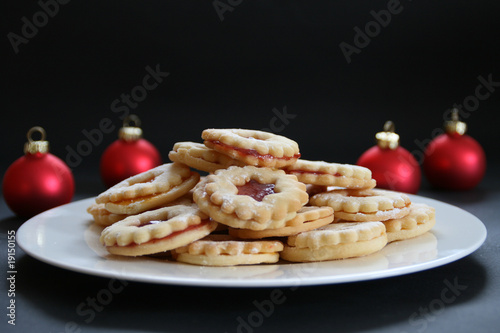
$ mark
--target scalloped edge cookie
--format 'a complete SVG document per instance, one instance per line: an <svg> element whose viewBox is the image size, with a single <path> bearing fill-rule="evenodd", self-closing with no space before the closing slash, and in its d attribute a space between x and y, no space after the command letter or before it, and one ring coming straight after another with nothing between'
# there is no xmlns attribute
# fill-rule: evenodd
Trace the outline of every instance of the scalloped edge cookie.
<svg viewBox="0 0 500 333"><path fill-rule="evenodd" d="M296 142L286 137L263 131L244 129L205 129L202 133L202 138L206 146L220 152L246 164L255 166L280 168L295 163L300 156L299 146Z"/></svg>
<svg viewBox="0 0 500 333"><path fill-rule="evenodd" d="M394 191L377 189L359 190L333 189L327 192L317 194L311 197L309 203L318 206L329 206L333 208L336 220L341 221L361 222L374 221L382 221L390 219L402 218L408 214L411 203L409 196L403 193Z"/></svg>
<svg viewBox="0 0 500 333"><path fill-rule="evenodd" d="M308 199L305 184L298 182L295 176L286 174L281 170L275 170L268 168L260 168L252 166L240 167L234 166L224 170L219 170L208 176L194 188L193 198L201 210L218 222L236 228L259 230L284 227L287 221L295 217L298 210L307 203ZM274 193L265 195L260 202L250 196L238 194L238 186L243 186L252 180L262 184L274 184Z"/></svg>
<svg viewBox="0 0 500 333"><path fill-rule="evenodd" d="M370 189L376 187L376 181L372 177L372 173L370 169L356 165L332 163L323 161L311 161L302 159L298 159L294 164L284 168L285 172L295 175L298 179L300 181L307 184L325 186L333 186L344 187L350 189Z"/></svg>
<svg viewBox="0 0 500 333"><path fill-rule="evenodd" d="M137 256L164 252L182 246L199 239L211 233L217 227L217 223L211 220L194 205L189 206L185 205L176 205L145 212L137 215L130 216L106 228L101 232L100 241L110 253L126 256Z"/></svg>
<svg viewBox="0 0 500 333"><path fill-rule="evenodd" d="M212 234L190 244L176 249L172 251L172 255L177 261L196 265L211 266L223 266L246 265L265 263L276 263L279 259L279 252L283 250L283 243L279 241L261 240L249 241L239 240L228 235L214 235Z"/></svg>
<svg viewBox="0 0 500 333"><path fill-rule="evenodd" d="M242 162L234 159L213 149L209 148L203 144L189 141L184 142L179 142L175 143L168 156L171 161L185 164L192 168L210 173L212 173L219 169L225 169L233 165L240 166L246 165Z"/></svg>
<svg viewBox="0 0 500 333"><path fill-rule="evenodd" d="M312 262L319 261L343 259L367 255L380 251L387 243L387 235L385 231L385 226L380 222L348 222L344 223L333 223L315 230L309 231L293 236L288 237L288 241L280 255L282 259L294 262Z"/></svg>
<svg viewBox="0 0 500 333"><path fill-rule="evenodd" d="M188 192L198 183L200 176L197 172L191 171L189 167L183 164L177 163L168 163L131 177L115 185L97 196L96 203L104 203L107 210L116 214L137 214L152 209L160 207L182 196Z"/></svg>

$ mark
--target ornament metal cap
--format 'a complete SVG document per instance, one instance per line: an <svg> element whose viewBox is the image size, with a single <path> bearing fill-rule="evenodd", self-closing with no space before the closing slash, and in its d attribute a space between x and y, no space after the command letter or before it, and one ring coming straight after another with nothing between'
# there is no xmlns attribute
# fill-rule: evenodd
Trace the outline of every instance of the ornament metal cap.
<svg viewBox="0 0 500 333"><path fill-rule="evenodd" d="M28 142L25 143L24 148L24 154L33 154L40 153L45 154L49 152L49 143L45 140L46 136L46 132L43 128L39 126L35 126L30 129L27 133ZM41 140L34 141L32 137L35 132L39 132L41 136Z"/></svg>
<svg viewBox="0 0 500 333"><path fill-rule="evenodd" d="M454 107L451 111L451 119L450 121L446 121L444 124L445 131L449 134L453 134L464 135L467 130L467 124L459 120L459 110L455 108Z"/></svg>
<svg viewBox="0 0 500 333"><path fill-rule="evenodd" d="M384 127L384 131L382 132L378 132L375 137L376 137L377 142L378 146L382 149L388 149L395 150L399 145L399 135L395 133L395 126L393 122L389 120L385 122Z"/></svg>
<svg viewBox="0 0 500 333"><path fill-rule="evenodd" d="M142 136L142 129L138 126L140 126L140 119L135 115L129 115L124 119L123 126L119 131L119 139L129 142L133 142L139 140ZM133 122L135 126L130 126L131 121L132 122Z"/></svg>

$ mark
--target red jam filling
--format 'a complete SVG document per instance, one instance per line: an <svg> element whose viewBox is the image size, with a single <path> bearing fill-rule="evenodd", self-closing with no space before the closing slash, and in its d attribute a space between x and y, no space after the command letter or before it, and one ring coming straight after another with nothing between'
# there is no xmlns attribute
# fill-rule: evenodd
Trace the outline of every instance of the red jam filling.
<svg viewBox="0 0 500 333"><path fill-rule="evenodd" d="M297 159L301 157L300 153L295 154L291 156L276 157L270 154L264 154L266 155L259 154L256 150L252 149L247 149L231 146L221 142L217 140L212 140L214 141L209 141L211 142L215 145L217 145L226 151L234 150L235 151L239 154L243 156L253 156L260 159L273 159L286 160Z"/></svg>
<svg viewBox="0 0 500 333"><path fill-rule="evenodd" d="M127 247L133 247L146 244L153 244L169 239L173 238L182 233L200 228L210 222L210 219L205 220L201 221L201 223L189 226L185 229L178 231L172 233L162 238L153 239L145 243L139 244L137 244L133 243L126 246ZM150 224L156 224L154 223L147 223L143 225L140 226L144 226ZM161 221L157 221L158 224Z"/></svg>
<svg viewBox="0 0 500 333"><path fill-rule="evenodd" d="M266 195L274 193L274 189L275 185L273 184L262 184L254 180L251 180L245 184L241 186L237 186L238 191L238 195L247 195L251 197L255 200L261 202Z"/></svg>

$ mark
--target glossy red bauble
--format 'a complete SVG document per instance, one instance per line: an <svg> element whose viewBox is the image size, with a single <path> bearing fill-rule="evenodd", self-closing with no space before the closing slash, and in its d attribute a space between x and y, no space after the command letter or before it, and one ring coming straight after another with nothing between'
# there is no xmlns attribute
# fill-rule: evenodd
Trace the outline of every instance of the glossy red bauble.
<svg viewBox="0 0 500 333"><path fill-rule="evenodd" d="M483 178L486 170L486 157L483 149L476 140L467 135L461 135L457 133L446 133L440 135L433 140L426 148L423 166L424 173L431 184L438 188L453 190L468 190L473 188L478 185Z"/></svg>
<svg viewBox="0 0 500 333"><path fill-rule="evenodd" d="M156 148L148 141L142 138L135 141L127 141L120 139L112 143L104 152L101 158L100 167L100 172L102 180L108 188L123 180L137 174L144 172L161 164L162 163L160 154Z"/></svg>
<svg viewBox="0 0 500 333"><path fill-rule="evenodd" d="M38 153L32 154L26 154L15 161L7 170L3 179L3 193L6 203L13 212L22 217L30 217L49 209L70 202L74 194L75 186L73 176L71 171L63 161L57 157L49 153Z"/></svg>
<svg viewBox="0 0 500 333"><path fill-rule="evenodd" d="M372 176L377 182L377 187L391 190L409 193L417 193L420 187L421 181L421 171L418 163L411 153L399 145L399 135L395 133L395 124L391 121L387 121L384 125L384 131L377 133L375 137L377 141L377 145L369 149L361 155L357 162L358 165L368 168L372 171Z"/></svg>
<svg viewBox="0 0 500 333"><path fill-rule="evenodd" d="M358 165L369 168L372 172L372 176L377 182L377 187L387 189L409 193L417 193L420 187L421 181L421 171L418 163L411 153L404 148L399 146L394 149L383 149L378 146L373 146L360 156L357 162Z"/></svg>

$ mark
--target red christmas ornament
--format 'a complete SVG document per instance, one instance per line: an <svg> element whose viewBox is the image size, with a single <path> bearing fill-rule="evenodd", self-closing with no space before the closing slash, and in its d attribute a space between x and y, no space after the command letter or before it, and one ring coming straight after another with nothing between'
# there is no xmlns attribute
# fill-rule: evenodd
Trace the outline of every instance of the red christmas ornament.
<svg viewBox="0 0 500 333"><path fill-rule="evenodd" d="M30 129L27 134L28 140L24 148L25 155L16 160L7 170L4 176L2 189L6 203L13 212L22 217L31 217L48 209L70 202L73 196L75 187L72 172L62 160L55 156L49 153L49 146L47 141L45 141L45 132L43 128L37 126ZM41 140L37 141L33 141L31 137L34 132L39 132L41 135Z"/></svg>
<svg viewBox="0 0 500 333"><path fill-rule="evenodd" d="M101 158L100 165L100 172L102 180L108 188L123 180L132 176L146 171L157 166L161 165L162 162L160 153L150 142L142 138L142 130L140 127L140 120L136 115L131 115L124 120L124 125L119 132L119 139L112 143L104 152ZM134 122L136 126L129 126L130 121Z"/></svg>
<svg viewBox="0 0 500 333"><path fill-rule="evenodd" d="M452 120L444 123L446 133L440 135L433 139L426 148L424 156L423 169L427 178L432 185L438 188L453 190L468 190L474 188L482 179L486 170L486 157L483 149L478 142L471 137L465 134L467 127L464 122L459 121L458 114L458 109L452 110Z"/></svg>
<svg viewBox="0 0 500 333"><path fill-rule="evenodd" d="M384 131L376 134L377 145L369 149L361 155L357 162L358 165L369 168L372 172L372 176L377 182L377 187L387 189L409 193L417 193L420 187L421 181L421 171L418 163L411 153L407 150L399 145L399 135L394 132L394 125L391 121L387 121L384 126Z"/></svg>

